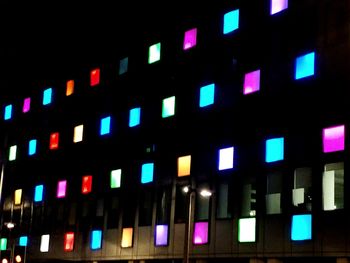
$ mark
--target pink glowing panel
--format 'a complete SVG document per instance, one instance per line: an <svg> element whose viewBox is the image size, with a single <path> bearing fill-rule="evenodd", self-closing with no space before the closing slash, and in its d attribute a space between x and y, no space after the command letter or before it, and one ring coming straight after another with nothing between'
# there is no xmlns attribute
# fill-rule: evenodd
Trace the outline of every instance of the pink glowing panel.
<svg viewBox="0 0 350 263"><path fill-rule="evenodd" d="M284 10L288 8L288 0L271 0L271 5L270 14L272 15Z"/></svg>
<svg viewBox="0 0 350 263"><path fill-rule="evenodd" d="M157 225L156 227L155 240L156 246L164 246L168 245L168 225Z"/></svg>
<svg viewBox="0 0 350 263"><path fill-rule="evenodd" d="M208 222L196 222L194 227L194 231L193 242L195 244L204 244L208 243Z"/></svg>
<svg viewBox="0 0 350 263"><path fill-rule="evenodd" d="M64 198L66 195L66 191L67 181L65 180L61 181L59 181L57 187L57 198Z"/></svg>
<svg viewBox="0 0 350 263"><path fill-rule="evenodd" d="M23 104L23 110L22 108L23 113L29 112L30 108L30 106L31 98L29 97L27 98L25 98Z"/></svg>
<svg viewBox="0 0 350 263"><path fill-rule="evenodd" d="M187 50L195 46L196 44L197 32L197 28L193 28L193 29L186 31L185 33L183 45L183 49L186 50Z"/></svg>
<svg viewBox="0 0 350 263"><path fill-rule="evenodd" d="M258 70L245 74L244 83L244 88L243 92L245 95L248 94L258 91L259 91L260 87L260 70Z"/></svg>
<svg viewBox="0 0 350 263"><path fill-rule="evenodd" d="M326 153L331 152L340 151L344 150L344 140L345 128L344 124L339 126L335 126L323 129L323 152Z"/></svg>

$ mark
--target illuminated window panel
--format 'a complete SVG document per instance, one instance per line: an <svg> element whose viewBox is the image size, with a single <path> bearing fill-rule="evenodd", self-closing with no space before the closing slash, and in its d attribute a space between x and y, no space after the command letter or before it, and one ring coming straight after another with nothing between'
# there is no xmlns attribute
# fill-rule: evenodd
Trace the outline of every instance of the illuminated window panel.
<svg viewBox="0 0 350 263"><path fill-rule="evenodd" d="M2 251L7 249L7 238L1 238L0 241L0 250Z"/></svg>
<svg viewBox="0 0 350 263"><path fill-rule="evenodd" d="M311 76L315 75L314 74L315 68L315 52L312 52L298 57L296 58L295 71L295 78L296 80Z"/></svg>
<svg viewBox="0 0 350 263"><path fill-rule="evenodd" d="M270 16L271 15L273 15L282 11L288 8L288 0L271 0Z"/></svg>
<svg viewBox="0 0 350 263"><path fill-rule="evenodd" d="M110 133L111 119L111 117L109 116L102 118L100 122L100 133L101 137L102 135L106 135Z"/></svg>
<svg viewBox="0 0 350 263"><path fill-rule="evenodd" d="M191 175L190 174L191 166L191 155L186 155L188 156L183 156L178 158L178 177L187 176Z"/></svg>
<svg viewBox="0 0 350 263"><path fill-rule="evenodd" d="M14 198L14 204L17 205L21 205L22 201L22 189L17 189L16 191L15 189Z"/></svg>
<svg viewBox="0 0 350 263"><path fill-rule="evenodd" d="M120 188L121 184L121 174L122 170L120 169L115 170L111 171L110 178L110 187L113 188Z"/></svg>
<svg viewBox="0 0 350 263"><path fill-rule="evenodd" d="M172 116L175 114L175 96L174 96L163 99L162 106L162 118L164 118Z"/></svg>
<svg viewBox="0 0 350 263"><path fill-rule="evenodd" d="M69 80L68 82L67 80L66 87L66 96L69 96L73 94L74 92L74 80Z"/></svg>
<svg viewBox="0 0 350 263"><path fill-rule="evenodd" d="M256 218L240 218L238 222L238 241L241 242L255 242L256 240Z"/></svg>
<svg viewBox="0 0 350 263"><path fill-rule="evenodd" d="M193 241L194 244L198 245L203 244L207 244L208 242L208 222L196 222L194 226Z"/></svg>
<svg viewBox="0 0 350 263"><path fill-rule="evenodd" d="M130 110L129 119L129 127L134 127L139 125L140 124L141 108L139 107L135 108L134 108Z"/></svg>
<svg viewBox="0 0 350 263"><path fill-rule="evenodd" d="M44 90L43 94L43 98L42 103L43 105L47 105L51 103L52 101L52 88L47 88L49 89Z"/></svg>
<svg viewBox="0 0 350 263"><path fill-rule="evenodd" d="M31 103L31 99L32 98L28 97L24 99L22 110L23 113L26 113L30 111Z"/></svg>
<svg viewBox="0 0 350 263"><path fill-rule="evenodd" d="M195 46L196 46L197 38L197 28L193 28L185 32L184 40L183 45L183 49L186 50L187 50Z"/></svg>
<svg viewBox="0 0 350 263"><path fill-rule="evenodd" d="M157 43L149 47L148 64L151 64L160 60L161 44L162 43Z"/></svg>
<svg viewBox="0 0 350 263"><path fill-rule="evenodd" d="M133 228L123 228L122 232L122 236L121 247L124 248L132 247L133 239Z"/></svg>
<svg viewBox="0 0 350 263"><path fill-rule="evenodd" d="M73 142L75 143L83 141L83 135L84 125L77 125L79 126L75 126L74 129Z"/></svg>
<svg viewBox="0 0 350 263"><path fill-rule="evenodd" d="M47 252L49 251L49 247L50 235L48 234L43 235L41 237L40 248L40 252Z"/></svg>
<svg viewBox="0 0 350 263"><path fill-rule="evenodd" d="M28 236L20 236L19 241L19 246L23 246L26 247L28 243Z"/></svg>
<svg viewBox="0 0 350 263"><path fill-rule="evenodd" d="M4 120L10 120L12 117L12 108L13 108L12 104L8 104L10 105L6 105L5 108L4 116Z"/></svg>
<svg viewBox="0 0 350 263"><path fill-rule="evenodd" d="M10 147L9 154L9 161L13 161L16 160L17 149L17 145L14 145Z"/></svg>
<svg viewBox="0 0 350 263"><path fill-rule="evenodd" d="M50 143L49 147L51 151L52 150L58 149L59 145L59 133L57 132L53 132L55 133L51 133L50 138Z"/></svg>
<svg viewBox="0 0 350 263"><path fill-rule="evenodd" d="M275 138L266 140L266 150L265 161L268 163L279 161L284 159L284 138L282 137L278 138Z"/></svg>
<svg viewBox="0 0 350 263"><path fill-rule="evenodd" d="M155 232L156 230L155 237L155 245L158 246L167 246L168 244L168 225L156 225L156 227Z"/></svg>
<svg viewBox="0 0 350 263"><path fill-rule="evenodd" d="M90 175L86 175L88 176L83 176L82 179L82 194L87 194L91 192L92 190L92 176Z"/></svg>
<svg viewBox="0 0 350 263"><path fill-rule="evenodd" d="M102 231L100 230L93 230L91 234L90 248L93 250L101 249L102 245Z"/></svg>
<svg viewBox="0 0 350 263"><path fill-rule="evenodd" d="M312 236L312 215L310 214L303 214L299 215L293 215L292 218L291 235L291 239L294 241L311 240Z"/></svg>
<svg viewBox="0 0 350 263"><path fill-rule="evenodd" d="M260 70L258 70L245 74L243 91L244 95L256 92L260 90Z"/></svg>
<svg viewBox="0 0 350 263"><path fill-rule="evenodd" d="M234 147L228 147L219 150L219 162L218 169L221 170L231 169L233 168L234 154Z"/></svg>
<svg viewBox="0 0 350 263"><path fill-rule="evenodd" d="M339 162L337 163L329 163L325 165L322 178L322 207L324 211L329 211L336 210L344 208L345 196L344 173L344 162Z"/></svg>
<svg viewBox="0 0 350 263"><path fill-rule="evenodd" d="M74 245L74 240L75 236L74 232L67 232L69 233L65 233L64 240L64 251L68 252L73 251Z"/></svg>
<svg viewBox="0 0 350 263"><path fill-rule="evenodd" d="M33 155L36 153L37 145L37 140L35 139L33 139L29 141L28 148L28 155L32 156Z"/></svg>
<svg viewBox="0 0 350 263"><path fill-rule="evenodd" d="M239 27L239 9L237 9L224 14L223 29L223 33L226 34L230 33L238 29Z"/></svg>
<svg viewBox="0 0 350 263"><path fill-rule="evenodd" d="M56 197L59 198L64 198L66 196L66 192L67 182L66 180L61 180L63 181L59 181L57 185L57 193Z"/></svg>
<svg viewBox="0 0 350 263"><path fill-rule="evenodd" d="M146 163L142 165L141 178L141 183L145 184L153 181L154 167L154 163Z"/></svg>
<svg viewBox="0 0 350 263"><path fill-rule="evenodd" d="M199 106L201 107L205 107L214 104L215 88L215 84L211 84L204 86L200 88L200 97Z"/></svg>
<svg viewBox="0 0 350 263"><path fill-rule="evenodd" d="M119 69L119 75L121 75L127 72L128 70L128 57L125 58L120 60Z"/></svg>
<svg viewBox="0 0 350 263"><path fill-rule="evenodd" d="M97 68L93 70L90 73L90 86L95 86L99 84L100 82L100 69Z"/></svg>
<svg viewBox="0 0 350 263"><path fill-rule="evenodd" d="M326 153L339 151L343 151L345 147L345 125L341 125L337 126L330 127L323 129L323 152Z"/></svg>
<svg viewBox="0 0 350 263"><path fill-rule="evenodd" d="M42 185L37 185L35 186L34 197L34 202L41 202L43 199L43 194L44 186Z"/></svg>

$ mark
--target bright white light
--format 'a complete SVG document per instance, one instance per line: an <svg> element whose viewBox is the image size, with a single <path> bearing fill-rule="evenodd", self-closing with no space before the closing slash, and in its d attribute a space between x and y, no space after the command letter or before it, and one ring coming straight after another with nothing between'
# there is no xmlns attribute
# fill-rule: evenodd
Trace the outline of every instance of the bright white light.
<svg viewBox="0 0 350 263"><path fill-rule="evenodd" d="M212 193L210 190L204 189L200 191L200 195L204 197L209 197L213 194Z"/></svg>
<svg viewBox="0 0 350 263"><path fill-rule="evenodd" d="M188 193L190 189L188 186L184 186L186 187L182 187L184 188L182 189L184 193Z"/></svg>

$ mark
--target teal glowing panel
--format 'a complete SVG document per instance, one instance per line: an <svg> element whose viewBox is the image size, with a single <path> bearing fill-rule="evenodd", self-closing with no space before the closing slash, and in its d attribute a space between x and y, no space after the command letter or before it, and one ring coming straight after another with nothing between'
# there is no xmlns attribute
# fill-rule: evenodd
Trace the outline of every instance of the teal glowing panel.
<svg viewBox="0 0 350 263"><path fill-rule="evenodd" d="M37 185L36 187L35 185L34 198L34 202L41 202L43 200L43 196L44 186L42 185Z"/></svg>
<svg viewBox="0 0 350 263"><path fill-rule="evenodd" d="M311 240L312 236L312 215L310 214L302 214L300 215L293 215L292 218L291 234L291 238L293 241L310 240Z"/></svg>
<svg viewBox="0 0 350 263"><path fill-rule="evenodd" d="M105 117L101 119L100 124L100 135L105 135L110 133L110 131L111 117L109 116L107 117Z"/></svg>
<svg viewBox="0 0 350 263"><path fill-rule="evenodd" d="M154 163L146 163L142 165L141 178L141 182L142 184L149 183L153 181L154 167Z"/></svg>
<svg viewBox="0 0 350 263"><path fill-rule="evenodd" d="M160 60L161 44L162 43L158 43L156 44L155 44L149 47L149 50L148 63L151 64Z"/></svg>
<svg viewBox="0 0 350 263"><path fill-rule="evenodd" d="M199 106L201 107L205 107L213 104L214 103L215 89L215 84L210 84L205 86L204 86L200 88L200 97Z"/></svg>
<svg viewBox="0 0 350 263"><path fill-rule="evenodd" d="M37 140L35 139L33 139L29 141L28 154L29 156L30 154L30 156L35 154L36 153L37 145Z"/></svg>
<svg viewBox="0 0 350 263"><path fill-rule="evenodd" d="M90 246L92 250L94 250L101 249L102 245L102 231L100 230L93 230L91 236Z"/></svg>
<svg viewBox="0 0 350 263"><path fill-rule="evenodd" d="M139 125L140 124L141 108L137 107L138 108L134 108L130 110L129 119L129 127L134 127Z"/></svg>
<svg viewBox="0 0 350 263"><path fill-rule="evenodd" d="M28 236L21 236L19 239L19 246L27 246L28 242Z"/></svg>
<svg viewBox="0 0 350 263"><path fill-rule="evenodd" d="M128 57L124 57L126 58L120 60L119 69L119 75L121 75L127 72L128 70Z"/></svg>
<svg viewBox="0 0 350 263"><path fill-rule="evenodd" d="M168 98L167 98L163 100L162 105L162 118L164 118L172 116L175 114L175 96L173 96Z"/></svg>
<svg viewBox="0 0 350 263"><path fill-rule="evenodd" d="M49 88L45 90L44 89L43 98L42 104L44 105L47 105L51 103L52 101L52 88Z"/></svg>
<svg viewBox="0 0 350 263"><path fill-rule="evenodd" d="M313 52L297 57L295 67L295 78L296 80L314 75L315 67L315 52Z"/></svg>
<svg viewBox="0 0 350 263"><path fill-rule="evenodd" d="M226 13L224 16L223 27L223 33L226 34L230 33L238 29L239 27L239 9Z"/></svg>
<svg viewBox="0 0 350 263"><path fill-rule="evenodd" d="M5 120L10 120L12 117L12 108L13 108L12 104L8 104L10 105L5 106L4 119Z"/></svg>
<svg viewBox="0 0 350 263"><path fill-rule="evenodd" d="M275 138L266 140L266 151L265 160L267 163L279 161L284 159L284 138L282 137L278 138Z"/></svg>

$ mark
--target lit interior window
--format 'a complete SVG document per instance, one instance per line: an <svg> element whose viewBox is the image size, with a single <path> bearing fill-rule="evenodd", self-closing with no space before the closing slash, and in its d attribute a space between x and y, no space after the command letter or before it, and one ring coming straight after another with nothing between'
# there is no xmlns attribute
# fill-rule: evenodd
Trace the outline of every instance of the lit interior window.
<svg viewBox="0 0 350 263"><path fill-rule="evenodd" d="M97 68L93 70L90 73L90 86L95 86L99 84L100 82L100 69Z"/></svg>
<svg viewBox="0 0 350 263"><path fill-rule="evenodd" d="M345 146L345 125L341 125L337 126L330 127L323 129L323 152L326 153L338 151L343 151Z"/></svg>
<svg viewBox="0 0 350 263"><path fill-rule="evenodd" d="M28 236L20 236L19 241L19 246L25 246L23 247L27 246L28 242Z"/></svg>
<svg viewBox="0 0 350 263"><path fill-rule="evenodd" d="M288 8L288 0L271 0L271 4L270 13L272 15L280 12Z"/></svg>
<svg viewBox="0 0 350 263"><path fill-rule="evenodd" d="M51 133L50 138L50 148L51 150L58 149L59 143L59 133L57 132L53 133Z"/></svg>
<svg viewBox="0 0 350 263"><path fill-rule="evenodd" d="M134 108L130 110L129 121L129 127L134 127L139 125L140 124L140 120L141 108L139 107L135 108Z"/></svg>
<svg viewBox="0 0 350 263"><path fill-rule="evenodd" d="M156 225L155 242L156 246L167 246L168 244L168 225Z"/></svg>
<svg viewBox="0 0 350 263"><path fill-rule="evenodd" d="M183 49L186 50L187 50L195 46L196 46L197 34L197 28L193 28L185 32L184 40L183 45Z"/></svg>
<svg viewBox="0 0 350 263"><path fill-rule="evenodd" d="M64 198L66 195L66 191L67 181L65 180L61 180L63 181L59 181L57 187L57 198Z"/></svg>
<svg viewBox="0 0 350 263"><path fill-rule="evenodd" d="M175 96L173 96L165 99L163 99L162 108L162 117L165 118L171 116L173 116L175 113Z"/></svg>
<svg viewBox="0 0 350 263"><path fill-rule="evenodd" d="M120 188L121 184L121 174L122 170L120 169L115 170L111 171L110 178L110 187L113 188Z"/></svg>
<svg viewBox="0 0 350 263"><path fill-rule="evenodd" d="M218 169L221 170L231 169L233 168L234 152L234 147L227 147L229 148L224 148L219 150L219 165Z"/></svg>
<svg viewBox="0 0 350 263"><path fill-rule="evenodd" d="M201 107L205 107L214 104L215 88L215 84L211 84L204 86L200 88L200 99L199 106Z"/></svg>
<svg viewBox="0 0 350 263"><path fill-rule="evenodd" d="M2 251L7 249L7 238L1 238L0 241L0 250Z"/></svg>
<svg viewBox="0 0 350 263"><path fill-rule="evenodd" d="M92 176L90 175L86 175L88 176L83 176L82 179L82 192L83 194L87 194L91 192L92 190Z"/></svg>
<svg viewBox="0 0 350 263"><path fill-rule="evenodd" d="M35 139L33 139L29 141L28 150L28 155L30 155L30 156L35 154L36 152L37 144L37 140Z"/></svg>
<svg viewBox="0 0 350 263"><path fill-rule="evenodd" d="M314 75L315 61L315 52L312 52L298 57L296 58L295 71L295 78L296 80L310 76L312 76Z"/></svg>
<svg viewBox="0 0 350 263"><path fill-rule="evenodd" d="M127 72L128 70L128 57L124 57L126 58L120 60L119 69L119 75L121 75Z"/></svg>
<svg viewBox="0 0 350 263"><path fill-rule="evenodd" d="M48 234L43 235L41 237L40 248L40 252L47 252L49 251L49 247L50 235Z"/></svg>
<svg viewBox="0 0 350 263"><path fill-rule="evenodd" d="M190 175L191 165L191 155L186 155L188 156L183 156L178 158L178 175L179 177L186 176Z"/></svg>
<svg viewBox="0 0 350 263"><path fill-rule="evenodd" d="M255 242L256 238L256 218L240 218L238 224L238 241L241 242Z"/></svg>
<svg viewBox="0 0 350 263"><path fill-rule="evenodd" d="M100 230L93 230L91 235L91 239L90 246L92 250L94 250L101 249L102 245L102 231Z"/></svg>
<svg viewBox="0 0 350 263"><path fill-rule="evenodd" d="M21 205L22 201L22 189L17 189L16 191L15 189L14 198L14 204L17 205Z"/></svg>
<svg viewBox="0 0 350 263"><path fill-rule="evenodd" d="M66 96L69 96L73 94L74 92L74 80L69 80L68 82L67 80L66 87Z"/></svg>
<svg viewBox="0 0 350 263"><path fill-rule="evenodd" d="M31 102L31 98L29 97L28 97L24 99L22 111L24 113L26 113L30 111Z"/></svg>
<svg viewBox="0 0 350 263"><path fill-rule="evenodd" d="M344 208L344 165L343 161L338 163L329 163L325 165L322 180L322 205L324 211L329 211L336 210Z"/></svg>
<svg viewBox="0 0 350 263"><path fill-rule="evenodd" d="M4 116L4 120L8 120L12 118L12 108L13 108L12 104L8 104L10 105L6 105L5 108Z"/></svg>
<svg viewBox="0 0 350 263"><path fill-rule="evenodd" d="M110 131L111 117L109 116L102 118L100 122L100 135L105 135L110 133Z"/></svg>
<svg viewBox="0 0 350 263"><path fill-rule="evenodd" d="M74 143L81 142L83 139L83 133L84 125L77 125L79 126L75 126L74 129L73 141Z"/></svg>
<svg viewBox="0 0 350 263"><path fill-rule="evenodd" d="M51 103L52 101L52 88L48 88L44 90L43 95L43 99L42 103L43 105L47 105Z"/></svg>
<svg viewBox="0 0 350 263"><path fill-rule="evenodd" d="M256 92L260 90L260 70L258 70L245 74L243 91L244 95Z"/></svg>
<svg viewBox="0 0 350 263"><path fill-rule="evenodd" d="M194 244L207 244L208 242L208 222L195 222L194 228L193 241Z"/></svg>
<svg viewBox="0 0 350 263"><path fill-rule="evenodd" d="M275 138L266 140L266 152L265 161L268 163L277 161L285 159L284 158L284 138L282 137L278 138Z"/></svg>
<svg viewBox="0 0 350 263"><path fill-rule="evenodd" d="M149 53L148 60L148 64L150 64L160 60L161 43L157 43L149 47Z"/></svg>
<svg viewBox="0 0 350 263"><path fill-rule="evenodd" d="M16 160L17 149L17 145L14 145L10 147L9 154L9 161L13 161Z"/></svg>
<svg viewBox="0 0 350 263"><path fill-rule="evenodd" d="M73 251L74 245L74 236L75 236L74 232L67 232L69 233L65 233L64 240L64 251L68 252Z"/></svg>
<svg viewBox="0 0 350 263"><path fill-rule="evenodd" d="M312 236L312 215L310 214L303 214L299 215L293 215L292 217L291 238L293 241L310 240L311 240Z"/></svg>
<svg viewBox="0 0 350 263"><path fill-rule="evenodd" d="M34 197L34 201L37 202L41 202L43 199L43 194L44 186L42 185L36 185L35 188Z"/></svg>
<svg viewBox="0 0 350 263"><path fill-rule="evenodd" d="M141 183L148 183L153 181L154 167L154 163L146 163L142 165L141 178Z"/></svg>
<svg viewBox="0 0 350 263"><path fill-rule="evenodd" d="M124 248L132 247L133 237L133 228L123 228L122 233L122 238L121 247Z"/></svg>
<svg viewBox="0 0 350 263"><path fill-rule="evenodd" d="M238 29L239 27L239 9L228 12L229 13L224 14L223 30L223 33L226 34L230 33Z"/></svg>

